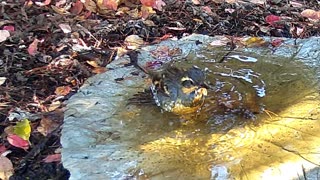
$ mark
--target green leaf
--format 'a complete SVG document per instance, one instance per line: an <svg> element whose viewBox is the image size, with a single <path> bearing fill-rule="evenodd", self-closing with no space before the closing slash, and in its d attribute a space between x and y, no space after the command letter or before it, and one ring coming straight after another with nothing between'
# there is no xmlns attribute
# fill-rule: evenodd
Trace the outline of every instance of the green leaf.
<svg viewBox="0 0 320 180"><path fill-rule="evenodd" d="M28 141L31 133L31 128L30 123L28 119L25 119L17 123L14 127L14 134L15 134L22 138L23 139Z"/></svg>

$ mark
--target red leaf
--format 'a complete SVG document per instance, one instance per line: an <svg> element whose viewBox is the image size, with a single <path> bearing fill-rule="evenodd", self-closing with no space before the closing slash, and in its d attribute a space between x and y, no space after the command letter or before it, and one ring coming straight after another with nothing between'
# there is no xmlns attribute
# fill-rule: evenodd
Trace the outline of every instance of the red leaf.
<svg viewBox="0 0 320 180"><path fill-rule="evenodd" d="M61 162L61 154L51 154L53 155L49 155L45 158L42 160L46 163L55 162Z"/></svg>
<svg viewBox="0 0 320 180"><path fill-rule="evenodd" d="M39 42L43 42L37 39L33 39L35 40L29 45L28 49L28 53L33 56L36 55L37 51L37 47Z"/></svg>
<svg viewBox="0 0 320 180"><path fill-rule="evenodd" d="M278 16L274 15L268 15L265 19L268 24L273 25L277 22L281 20L282 19Z"/></svg>
<svg viewBox="0 0 320 180"><path fill-rule="evenodd" d="M274 39L271 43L272 46L275 47L279 47L283 42L283 40L281 39Z"/></svg>
<svg viewBox="0 0 320 180"><path fill-rule="evenodd" d="M14 32L15 31L15 27L10 25L9 26L5 26L4 25L3 30L6 30L10 32Z"/></svg>
<svg viewBox="0 0 320 180"><path fill-rule="evenodd" d="M27 150L29 147L29 142L23 139L17 135L13 134L9 134L7 137L8 142L13 146L24 149L25 150Z"/></svg>
<svg viewBox="0 0 320 180"><path fill-rule="evenodd" d="M118 4L119 3L115 0L103 0L103 5L108 8L113 10L117 10Z"/></svg>
<svg viewBox="0 0 320 180"><path fill-rule="evenodd" d="M6 145L0 145L0 155L8 149L4 146Z"/></svg>
<svg viewBox="0 0 320 180"><path fill-rule="evenodd" d="M155 0L140 0L140 1L142 5L151 7L155 4Z"/></svg>
<svg viewBox="0 0 320 180"><path fill-rule="evenodd" d="M71 13L74 14L80 14L80 13L83 9L84 6L83 3L79 0L74 3L73 4L72 8L70 10Z"/></svg>

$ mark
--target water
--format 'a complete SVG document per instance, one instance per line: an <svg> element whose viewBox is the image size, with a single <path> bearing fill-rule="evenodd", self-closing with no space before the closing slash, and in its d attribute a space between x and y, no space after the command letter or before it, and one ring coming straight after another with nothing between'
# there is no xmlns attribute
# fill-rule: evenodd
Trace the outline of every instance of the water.
<svg viewBox="0 0 320 180"><path fill-rule="evenodd" d="M118 115L123 124L120 135L119 143L129 144L129 151L138 151L141 155L138 165L129 172L132 176L138 179L266 179L274 178L289 179L303 177L304 172L320 165L320 137L319 133L320 127L320 107L318 79L314 76L315 72L298 61L290 59L279 59L271 57L262 57L252 54L234 53L227 56L221 63L221 52L197 52L202 55L192 54L186 59L177 61L175 65L188 68L194 65L206 70L208 83L212 88L201 111L193 116L178 116L168 113L161 113L158 107L150 106L127 106L125 111L121 110Z"/></svg>

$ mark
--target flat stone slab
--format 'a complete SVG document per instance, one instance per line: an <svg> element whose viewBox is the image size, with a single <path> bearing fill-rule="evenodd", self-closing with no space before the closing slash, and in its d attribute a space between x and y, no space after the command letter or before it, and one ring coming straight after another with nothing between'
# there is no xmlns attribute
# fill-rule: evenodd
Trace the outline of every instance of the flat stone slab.
<svg viewBox="0 0 320 180"><path fill-rule="evenodd" d="M320 136L314 136L320 129L320 103L319 96L316 92L308 95L299 102L293 104L281 113L282 118L277 127L274 123L268 123L252 128L246 127L236 128L223 135L219 134L213 134L205 137L206 142L189 139L183 136L185 132L162 130L164 133L163 137L137 146L136 142L132 142L129 140L142 133L134 130L125 130L130 123L134 127L140 125L134 123L135 118L143 113L146 118L148 113L141 112L137 109L131 109L127 105L127 100L134 94L148 87L147 78L140 71L139 75L135 75L139 70L131 66L127 67L122 64L129 63L128 57L121 57L107 66L110 70L102 74L89 78L76 94L69 99L64 117L64 123L61 140L62 146L62 163L71 173L71 180L85 179L89 180L104 179L129 179L135 177L148 177L152 179L225 179L245 176L260 179L271 177L286 178L289 173L291 178L299 178L307 171L307 178L312 179L320 178L319 171L314 163L320 164L320 146L315 142L320 142ZM320 61L320 38L314 37L306 40L295 40L287 39L282 46L272 51L266 48L247 48L242 50L246 52L254 52L260 55L273 57L278 56L294 57L314 70L316 75L320 79ZM221 38L195 34L178 40L170 40L164 41L159 44L142 48L139 57L139 63L143 64L157 60L151 52L161 46L166 46L172 49L178 46L181 51L179 58L183 58L206 49L214 49L210 43ZM198 160L199 165L190 164L190 168L195 172L182 171L176 161L180 158L181 163L188 164L188 157L196 159L213 156L220 161L209 162ZM196 152L175 157L180 152L184 152L180 148L198 147ZM273 162L267 158L275 153L279 155L279 162ZM159 113L159 122L153 121L161 129L162 118L166 119ZM212 164L206 168L200 164ZM252 138L254 133L258 133L258 137ZM308 159L319 160L316 162L307 161ZM208 147L217 146L209 151ZM269 137L265 136L264 132L268 132ZM247 149L252 149L249 155ZM260 158L261 165L256 157ZM170 160L174 161L171 167ZM116 81L119 77L123 80ZM149 137L140 137L144 139ZM241 141L238 137L242 137Z"/></svg>

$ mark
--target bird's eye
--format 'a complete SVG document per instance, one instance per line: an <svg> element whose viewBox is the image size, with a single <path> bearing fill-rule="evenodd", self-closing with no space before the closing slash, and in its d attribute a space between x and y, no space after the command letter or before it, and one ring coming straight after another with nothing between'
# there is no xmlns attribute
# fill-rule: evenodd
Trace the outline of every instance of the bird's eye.
<svg viewBox="0 0 320 180"><path fill-rule="evenodd" d="M194 82L191 80L186 80L182 81L182 86L189 88L190 87L194 85Z"/></svg>

